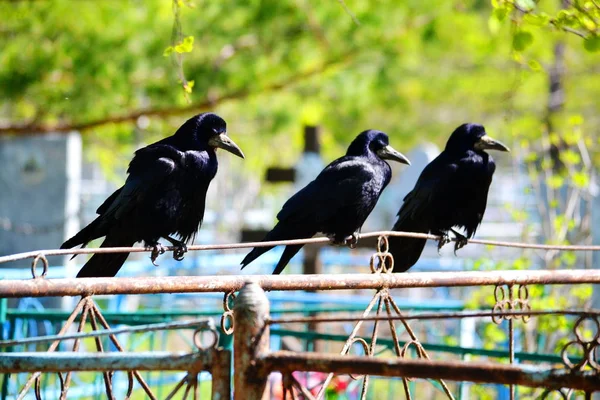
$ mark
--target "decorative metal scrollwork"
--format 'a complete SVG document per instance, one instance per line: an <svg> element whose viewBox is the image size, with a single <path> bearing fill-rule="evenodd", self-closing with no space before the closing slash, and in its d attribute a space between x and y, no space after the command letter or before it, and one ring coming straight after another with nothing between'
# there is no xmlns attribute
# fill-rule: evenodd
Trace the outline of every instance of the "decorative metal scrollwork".
<svg viewBox="0 0 600 400"><path fill-rule="evenodd" d="M577 320L573 328L573 332L576 339L569 342L564 346L561 352L561 355L564 365L572 371L583 371L587 365L596 372L600 372L600 366L596 359L596 351L600 342L600 323L596 316L587 316L583 315ZM575 361L569 357L569 352L573 350L578 347L581 354L579 361ZM584 329L584 324L591 321L591 338L587 338Z"/></svg>
<svg viewBox="0 0 600 400"><path fill-rule="evenodd" d="M394 268L394 260L392 255L389 251L389 244L387 236L379 236L377 243L377 251L371 256L370 261L370 268L373 273L392 273Z"/></svg>
<svg viewBox="0 0 600 400"><path fill-rule="evenodd" d="M526 314L512 315L509 313L520 312L526 312L531 311L531 307L529 304L529 291L526 285L519 285L516 294L516 299L513 289L513 285L507 285L507 289L502 285L497 285L494 290L494 294L495 304L492 311L492 321L497 324L500 324L503 320L520 319L524 322L528 322L531 316Z"/></svg>
<svg viewBox="0 0 600 400"><path fill-rule="evenodd" d="M32 262L31 271L32 275L32 279L45 278L48 272L48 268L49 264L47 259L45 255L40 253L40 254L36 255ZM37 271L37 267L38 263L41 259L43 267L42 274L38 275Z"/></svg>
<svg viewBox="0 0 600 400"><path fill-rule="evenodd" d="M232 291L224 294L223 305L224 313L222 314L220 324L222 332L227 335L231 335L234 331L234 322L232 304L236 297L235 293Z"/></svg>

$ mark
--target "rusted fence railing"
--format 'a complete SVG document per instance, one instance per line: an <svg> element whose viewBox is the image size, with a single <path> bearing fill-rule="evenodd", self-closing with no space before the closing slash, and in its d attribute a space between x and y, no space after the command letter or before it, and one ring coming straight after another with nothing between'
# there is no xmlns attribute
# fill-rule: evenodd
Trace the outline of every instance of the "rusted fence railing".
<svg viewBox="0 0 600 400"><path fill-rule="evenodd" d="M148 398L157 398L138 371L173 370L186 372L185 376L177 381L167 398L183 393L183 398L197 395L199 371L209 371L213 377L212 398L226 399L231 396L230 352L217 346L217 329L211 325L197 325L183 321L132 328L111 329L92 297L97 295L220 292L224 295L221 334L233 334L235 399L261 399L269 388L269 376L274 372L280 372L283 398L323 399L335 376L346 374L361 380L361 400L367 397L370 376L396 377L401 380L406 399L412 399L410 387L412 378L429 379L446 398L453 399L458 395L449 382L467 382L509 385L511 398L515 398L515 385L544 388L543 399L554 393L569 400L577 390L587 398L600 389L600 367L596 355L600 340L600 310L531 309L529 285L565 285L600 284L600 270L428 272L393 274L393 256L388 252L386 235L420 237L437 240L438 236L397 232L374 232L360 237L379 236L377 250L370 260L371 274L323 275L278 275L236 276L58 279L47 279L47 255L93 253L98 249L60 250L42 250L0 258L0 263L27 258L33 259L32 280L0 280L0 298L77 296L81 298L57 335L0 342L0 347L50 343L46 352L3 353L0 359L0 373L32 373L16 398L24 398L32 387L39 399L41 373L59 373L61 399L66 398L73 371L94 371L102 373L107 397L113 397L113 371L126 371L128 378L127 399L131 394L134 383L138 382ZM442 359L432 356L411 324L418 321L463 320L486 319L502 326L507 335L507 348L503 357L509 363ZM375 292L368 306L360 315L292 317L271 318L265 291L369 289ZM474 287L492 286L494 303L489 309L455 312L407 313L399 307L391 293L393 288ZM571 334L558 355L562 363L521 364L515 358L515 336L528 320L550 315L569 317L575 321ZM352 323L353 327L338 354L279 351L269 350L269 334L271 325L304 324L311 323ZM196 350L182 353L125 351L116 334L180 328L196 329ZM472 243L551 250L600 251L600 246L560 246L472 240ZM202 246L190 246L189 250L214 250L279 244L328 242L327 237L289 241ZM299 373L325 373L318 385L311 387L301 379ZM84 339L94 340L97 353L81 353L80 345ZM382 341L379 337L384 328L389 331L385 355L381 355ZM58 352L59 342L72 340L71 352ZM108 337L116 351L106 352L100 337ZM104 252L123 251L150 251L144 248L100 249ZM201 345L202 332L207 332L215 339L208 345ZM360 348L363 355L350 355L353 346ZM90 325L93 332L84 332L84 327Z"/></svg>
<svg viewBox="0 0 600 400"><path fill-rule="evenodd" d="M427 272L396 274L294 275L256 275L252 277L265 291L320 290L344 290L392 288L416 288L462 286L488 286L544 284L600 284L600 270L564 270L538 271L501 271ZM62 296L133 294L224 292L239 291L243 286L248 276L179 276L173 277L105 278L49 279L15 280L0 280L0 298Z"/></svg>

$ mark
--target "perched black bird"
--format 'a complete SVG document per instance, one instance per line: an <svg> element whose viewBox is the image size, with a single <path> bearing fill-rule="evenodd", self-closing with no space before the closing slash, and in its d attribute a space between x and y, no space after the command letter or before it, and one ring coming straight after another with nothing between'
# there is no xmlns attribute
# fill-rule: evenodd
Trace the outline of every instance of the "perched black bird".
<svg viewBox="0 0 600 400"><path fill-rule="evenodd" d="M412 191L407 194L398 213L398 218L392 229L396 231L404 231L440 235L444 238L439 242L438 249L449 241L448 231L452 231L457 237L455 252L466 244L466 238L472 238L482 220L486 207L488 191L496 165L493 160L484 150L510 151L505 145L487 136L483 126L476 124L463 124L452 133L443 152L425 167ZM416 263L420 256L426 243L425 239L398 237L389 237L389 250L394 258L394 272L404 272ZM466 232L466 237L451 228L462 227Z"/></svg>
<svg viewBox="0 0 600 400"><path fill-rule="evenodd" d="M263 241L287 240L312 237L319 232L333 238L335 243L344 243L346 237L351 235L356 239L358 231L376 204L381 193L390 181L391 169L385 159L393 160L410 165L408 159L390 146L388 137L385 133L374 130L367 130L358 135L348 148L346 155L332 162L315 179L289 199L277 216L279 222L266 236ZM287 245L274 271L278 275L295 255L304 245ZM255 247L242 261L242 268L274 247Z"/></svg>
<svg viewBox="0 0 600 400"><path fill-rule="evenodd" d="M60 247L64 249L80 245L84 248L90 241L105 236L101 247L128 247L142 240L146 246L155 246L152 258L153 263L159 252L165 252L157 241L163 237L179 248L176 259L181 259L186 249L185 244L193 239L203 220L207 190L217 171L218 165L216 154L217 147L244 158L242 151L226 134L226 122L214 113L204 113L195 116L187 121L171 136L136 151L127 171L129 175L123 187L114 192L97 210L98 217ZM94 254L78 273L77 277L114 277L130 253L114 253L110 254ZM178 235L180 240L175 239L170 235Z"/></svg>

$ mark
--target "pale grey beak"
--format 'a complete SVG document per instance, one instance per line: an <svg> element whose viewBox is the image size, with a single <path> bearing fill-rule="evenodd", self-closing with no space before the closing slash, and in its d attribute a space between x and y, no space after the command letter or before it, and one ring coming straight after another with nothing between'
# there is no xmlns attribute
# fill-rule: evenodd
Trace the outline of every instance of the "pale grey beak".
<svg viewBox="0 0 600 400"><path fill-rule="evenodd" d="M510 149L505 145L503 143L492 138L489 136L485 135L476 142L474 146L476 150L495 150L507 152L510 152Z"/></svg>
<svg viewBox="0 0 600 400"><path fill-rule="evenodd" d="M221 133L210 138L208 142L209 146L221 148L229 152L242 158L245 158L243 152L225 133Z"/></svg>
<svg viewBox="0 0 600 400"><path fill-rule="evenodd" d="M410 165L410 162L404 155L388 145L383 148L377 150L376 154L382 159L386 159L396 161L405 164Z"/></svg>

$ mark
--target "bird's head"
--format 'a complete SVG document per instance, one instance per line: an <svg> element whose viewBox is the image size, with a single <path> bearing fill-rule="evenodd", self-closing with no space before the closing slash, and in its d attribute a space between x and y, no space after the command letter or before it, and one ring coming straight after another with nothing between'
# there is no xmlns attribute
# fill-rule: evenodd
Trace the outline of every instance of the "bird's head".
<svg viewBox="0 0 600 400"><path fill-rule="evenodd" d="M509 152L509 148L501 142L492 138L486 134L485 128L481 125L477 124L465 123L467 124L460 125L451 135L447 143L446 148L447 151L454 151L461 152L469 150L473 150L477 152L481 152L485 150L495 150Z"/></svg>
<svg viewBox="0 0 600 400"><path fill-rule="evenodd" d="M213 113L201 113L191 118L182 125L176 133L194 141L199 147L204 148L208 147L214 149L221 148L244 159L243 151L227 136L226 123L221 117Z"/></svg>
<svg viewBox="0 0 600 400"><path fill-rule="evenodd" d="M402 154L390 146L388 136L383 132L375 130L367 130L359 134L350 145L346 154L356 156L369 154L369 152L373 153L380 158L386 160L391 160L410 165L410 161Z"/></svg>

